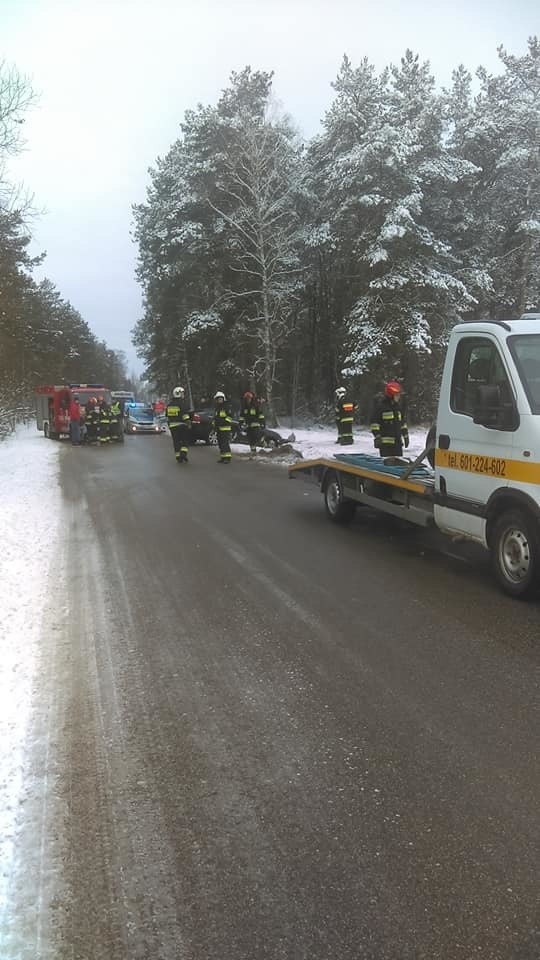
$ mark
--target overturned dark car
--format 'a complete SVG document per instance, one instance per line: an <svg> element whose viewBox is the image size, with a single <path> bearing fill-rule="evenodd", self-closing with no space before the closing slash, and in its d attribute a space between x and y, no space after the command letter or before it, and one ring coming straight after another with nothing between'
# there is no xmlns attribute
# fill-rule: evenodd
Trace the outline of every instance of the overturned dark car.
<svg viewBox="0 0 540 960"><path fill-rule="evenodd" d="M209 444L217 444L217 437L214 424L214 408L204 408L191 412L191 443L194 444L199 441ZM277 431L266 427L262 428L258 446L267 449L276 448L290 441L291 438L285 438ZM246 430L237 418L232 419L231 443L249 444Z"/></svg>

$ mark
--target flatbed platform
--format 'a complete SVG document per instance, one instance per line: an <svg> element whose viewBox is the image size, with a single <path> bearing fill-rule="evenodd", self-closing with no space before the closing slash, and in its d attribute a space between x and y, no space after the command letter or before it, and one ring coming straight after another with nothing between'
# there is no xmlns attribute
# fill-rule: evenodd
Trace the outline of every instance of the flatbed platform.
<svg viewBox="0 0 540 960"><path fill-rule="evenodd" d="M332 458L319 458L312 460L298 462L289 468L289 476L293 478L297 474L301 474L315 482L321 482L327 471L334 470L364 479L378 482L422 495L431 496L434 488L434 471L426 464L419 462L422 458L412 461L407 461L402 458L383 458L366 454L337 454Z"/></svg>

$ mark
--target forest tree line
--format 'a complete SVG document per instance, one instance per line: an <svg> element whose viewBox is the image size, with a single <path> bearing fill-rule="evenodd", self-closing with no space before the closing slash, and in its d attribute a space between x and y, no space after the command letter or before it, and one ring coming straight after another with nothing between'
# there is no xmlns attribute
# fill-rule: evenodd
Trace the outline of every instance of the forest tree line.
<svg viewBox="0 0 540 960"><path fill-rule="evenodd" d="M270 409L282 414L321 416L330 408L335 387L344 382L356 393L364 420L374 393L388 377L403 382L413 420L427 420L434 412L448 331L459 320L518 315L540 305L540 43L532 37L523 56L512 56L500 47L501 72L493 76L480 67L474 76L462 65L455 69L449 89L438 89L429 65L408 49L400 63L378 72L366 58L355 66L345 56L333 86L334 97L317 136L305 142L290 117L277 106L272 96L272 74L247 68L235 74L215 105L199 105L184 116L179 137L151 171L146 203L134 207L137 273L144 295L144 314L135 328L134 342L146 364L146 376L163 392L180 379L195 402L221 388L233 399L249 386L266 398Z"/></svg>
<svg viewBox="0 0 540 960"><path fill-rule="evenodd" d="M49 279L36 280L33 276L34 269L43 262L44 256L32 257L29 252L32 224L36 215L32 201L11 181L8 163L23 147L22 131L25 115L34 104L35 98L29 81L12 66L0 62L0 438L12 429L17 421L32 413L32 389L39 383L85 382L91 378L107 384L124 384L126 377L125 360L122 354L109 349L104 341L98 339L71 303L64 298Z"/></svg>

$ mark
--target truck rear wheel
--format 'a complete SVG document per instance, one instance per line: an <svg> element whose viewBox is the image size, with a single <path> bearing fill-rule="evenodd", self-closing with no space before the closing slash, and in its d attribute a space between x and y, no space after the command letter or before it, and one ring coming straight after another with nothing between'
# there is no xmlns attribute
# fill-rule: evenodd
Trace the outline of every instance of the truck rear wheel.
<svg viewBox="0 0 540 960"><path fill-rule="evenodd" d="M490 540L490 549L493 568L498 581L507 594L519 598L525 598L538 590L540 576L540 541L537 521L530 515L518 509L509 509L495 522Z"/></svg>
<svg viewBox="0 0 540 960"><path fill-rule="evenodd" d="M333 522L340 523L346 523L351 521L355 512L356 505L353 501L345 499L338 478L335 474L331 474L325 483L324 492L325 506L328 515Z"/></svg>

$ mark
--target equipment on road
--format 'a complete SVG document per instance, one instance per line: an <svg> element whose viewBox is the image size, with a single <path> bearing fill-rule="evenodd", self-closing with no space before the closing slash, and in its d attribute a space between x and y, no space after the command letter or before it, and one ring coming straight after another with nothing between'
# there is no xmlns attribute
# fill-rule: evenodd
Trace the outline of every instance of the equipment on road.
<svg viewBox="0 0 540 960"><path fill-rule="evenodd" d="M424 451L413 461L399 457L381 458L360 454L338 454L332 459L322 458L296 464L288 469L291 479L299 475L320 487L330 519L341 524L351 520L358 504L424 526L434 525L446 535L478 542L489 551L495 576L503 590L514 597L526 597L540 588L540 318L525 317L515 320L497 320L463 323L452 329L442 379L436 427L430 430Z"/></svg>

